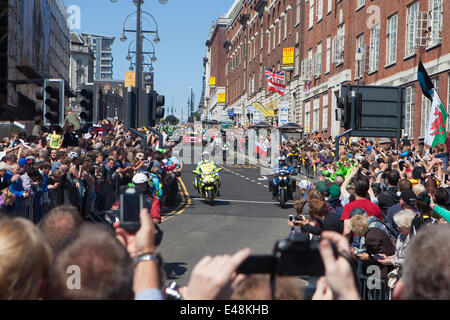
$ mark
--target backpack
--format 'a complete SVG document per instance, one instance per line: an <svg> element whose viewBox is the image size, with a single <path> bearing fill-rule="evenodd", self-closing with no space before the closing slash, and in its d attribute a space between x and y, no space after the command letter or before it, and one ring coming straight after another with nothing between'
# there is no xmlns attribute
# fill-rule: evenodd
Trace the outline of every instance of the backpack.
<svg viewBox="0 0 450 320"><path fill-rule="evenodd" d="M375 217L371 216L370 218L369 216L369 229L372 228L378 228L384 231L389 237L394 245L395 246L399 233L389 224L382 221Z"/></svg>

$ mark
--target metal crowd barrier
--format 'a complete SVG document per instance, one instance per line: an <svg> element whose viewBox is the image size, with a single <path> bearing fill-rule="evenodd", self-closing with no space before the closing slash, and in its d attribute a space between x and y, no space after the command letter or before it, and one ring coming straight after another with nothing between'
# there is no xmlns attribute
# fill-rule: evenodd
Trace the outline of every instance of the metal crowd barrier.
<svg viewBox="0 0 450 320"><path fill-rule="evenodd" d="M315 165L310 164L309 162L305 162L305 164L301 163L299 167L299 169L300 167L299 174L304 176L310 180L315 181L317 180L318 176L319 176L318 171L315 166Z"/></svg>
<svg viewBox="0 0 450 320"><path fill-rule="evenodd" d="M12 206L0 208L0 215L7 216L12 218L17 217L21 217L34 222L35 223L52 209L59 206L66 205L73 206L79 209L83 217L86 217L93 214L93 204L90 209L86 208L86 197L82 198L80 193L76 186L71 186L68 188L55 188L48 191L48 201L41 204L36 203L42 195L42 193L39 197L35 195L25 199L24 198L16 199ZM119 197L119 180L112 184L111 192L108 195L108 201L111 205L117 201Z"/></svg>
<svg viewBox="0 0 450 320"><path fill-rule="evenodd" d="M364 270L363 265L359 260L357 268L357 284L362 300L391 300L391 290L387 283L387 280L370 278L370 276L366 276L363 271Z"/></svg>

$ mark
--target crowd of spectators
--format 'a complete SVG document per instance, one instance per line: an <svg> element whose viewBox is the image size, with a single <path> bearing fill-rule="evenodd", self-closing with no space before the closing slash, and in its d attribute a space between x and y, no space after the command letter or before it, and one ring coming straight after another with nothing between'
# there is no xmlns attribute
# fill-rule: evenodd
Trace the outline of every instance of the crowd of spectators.
<svg viewBox="0 0 450 320"><path fill-rule="evenodd" d="M0 210L5 213L19 214L25 199L29 199L34 212L33 220L37 224L55 202L53 198L49 199L49 193L54 189L67 191L59 202L75 206L83 217L110 210L116 207L120 188L133 183L133 178L139 173L147 175L151 187L149 209L157 215L156 219L160 220L160 209L175 205L178 188L177 177L181 174L182 164L172 153L175 143L167 139L161 146L159 136L143 129L139 131L147 136L146 140L124 129L123 124L119 121L112 123L106 120L93 126L79 127L77 131L73 123L67 122L64 128L55 126L46 133L41 119L36 119L32 133L40 135L27 137L24 132L14 133L9 137L5 137L0 145L0 173L1 181Z"/></svg>
<svg viewBox="0 0 450 320"><path fill-rule="evenodd" d="M140 212L141 228L135 233L127 232L117 220L111 230L104 225L87 223L83 218L87 210L99 211L108 210L117 205L111 197L114 186L132 184L134 176L149 171L154 202L165 206L170 200L174 177L180 174L181 165L171 153L173 144L159 146L157 135L148 134L147 142L125 130L120 122L104 121L87 133L77 131L69 124L63 129L57 128L41 137L28 138L22 134L15 134L3 141L0 168L2 192L1 207L14 207L17 202L32 196L35 205L42 209L35 224L22 218L4 217L0 219L0 299L168 299L163 261L155 243L156 225L161 220L153 212L153 203ZM404 140L397 146L391 144L382 146L364 139L339 146L339 161L334 161L334 141L315 136L296 141L292 140L281 147L280 151L289 153L291 148L299 148L299 162L308 161L314 164L319 172L317 181L302 181L299 186L299 195L294 204L296 216L289 224L291 229L288 238L294 241L320 240L320 251L326 274L318 280L313 300L361 299L355 274L356 264L369 276L369 267L378 266L378 277L385 282L391 297L398 299L450 299L450 293L450 249L448 169L442 156L444 150L440 144L435 149L417 148ZM236 270L251 254L250 249L243 249L233 255L205 256L193 269L187 286L179 289L180 296L187 300L220 299L271 299L269 275L241 275ZM45 194L54 188L66 188L70 186L76 190L77 202L72 206L58 207L43 215L48 199ZM297 277L276 277L275 299L302 299L303 284ZM333 252L332 243L337 249L337 255ZM143 150L146 142L150 150Z"/></svg>

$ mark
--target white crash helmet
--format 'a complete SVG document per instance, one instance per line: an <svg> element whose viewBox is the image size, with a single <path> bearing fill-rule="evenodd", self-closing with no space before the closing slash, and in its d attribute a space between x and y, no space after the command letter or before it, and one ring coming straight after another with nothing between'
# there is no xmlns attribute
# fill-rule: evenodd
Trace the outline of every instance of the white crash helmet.
<svg viewBox="0 0 450 320"><path fill-rule="evenodd" d="M202 153L202 159L206 158L209 159L210 157L210 156L209 152L206 151Z"/></svg>
<svg viewBox="0 0 450 320"><path fill-rule="evenodd" d="M141 184L143 184L147 182L148 180L148 176L143 173L138 173L133 177L132 181L134 185Z"/></svg>
<svg viewBox="0 0 450 320"><path fill-rule="evenodd" d="M75 152L70 152L69 151L68 156L71 160L75 159L79 157L77 153Z"/></svg>

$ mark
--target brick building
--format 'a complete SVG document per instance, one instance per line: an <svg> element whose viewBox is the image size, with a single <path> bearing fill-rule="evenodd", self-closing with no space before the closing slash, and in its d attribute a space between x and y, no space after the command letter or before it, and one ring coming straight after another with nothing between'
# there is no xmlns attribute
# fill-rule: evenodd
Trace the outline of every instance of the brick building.
<svg viewBox="0 0 450 320"><path fill-rule="evenodd" d="M219 103L218 95L226 92L226 82L225 67L227 60L226 50L225 50L224 45L226 41L226 31L229 21L226 14L211 25L209 38L206 42L207 52L204 58L205 76L204 85L205 83L205 92L203 114L203 119L213 119L220 120L225 103Z"/></svg>
<svg viewBox="0 0 450 320"><path fill-rule="evenodd" d="M268 91L264 73L265 66L281 71L283 48L294 48L295 54L294 70L286 73L286 90L285 97L289 102L289 120L301 124L307 133L319 131L325 136L336 135L342 130L335 118L336 103L335 94L343 83L373 85L406 86L405 123L405 133L417 141L423 137L431 104L424 98L417 80L417 67L421 59L439 92L443 105L448 105L450 98L450 46L449 37L444 31L450 28L450 1L438 0L390 0L388 7L385 0L236 0L228 13L227 40L224 44L227 51L226 76L227 109L242 110L242 116L236 118L239 124L246 124L250 119L254 121L247 106L256 105L267 111L265 121L276 123L280 96Z"/></svg>
<svg viewBox="0 0 450 320"><path fill-rule="evenodd" d="M335 119L336 100L334 94L342 83L363 83L367 85L400 86L406 87L405 123L405 133L416 141L423 137L427 123L430 104L423 95L417 80L417 67L421 59L439 92L444 105L448 104L449 95L450 43L444 36L443 30L449 27L449 19L450 2L441 0L391 0L388 7L385 0L305 0L305 18L302 32L304 44L301 60L301 80L311 81L310 93L303 92L301 102L303 106L302 122L309 132L319 131L327 135L336 135L340 129Z"/></svg>

